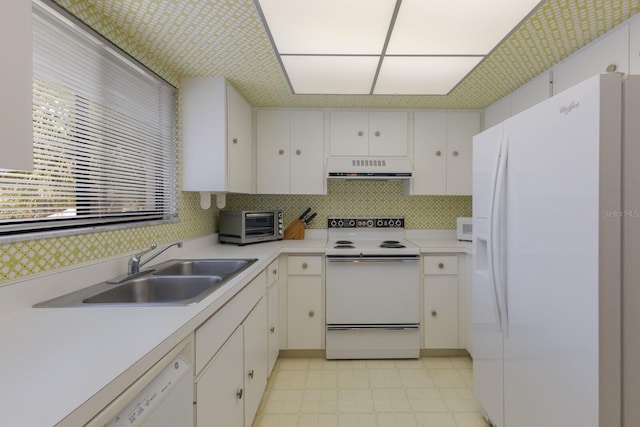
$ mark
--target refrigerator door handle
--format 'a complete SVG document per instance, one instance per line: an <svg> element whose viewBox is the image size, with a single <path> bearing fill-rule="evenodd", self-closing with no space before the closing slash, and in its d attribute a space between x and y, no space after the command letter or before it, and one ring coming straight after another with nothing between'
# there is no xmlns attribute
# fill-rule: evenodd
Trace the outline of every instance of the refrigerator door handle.
<svg viewBox="0 0 640 427"><path fill-rule="evenodd" d="M501 307L495 274L496 268L496 255L495 251L496 241L494 237L496 225L496 208L497 186L499 175L502 156L502 140L501 140L497 159L493 171L492 177L491 200L489 216L489 238L487 244L488 267L489 279L493 290L494 306L497 328L498 332L502 333L502 318Z"/></svg>
<svg viewBox="0 0 640 427"><path fill-rule="evenodd" d="M508 137L502 141L500 148L500 153L495 184L494 197L493 201L491 230L492 252L491 257L493 261L491 265L492 269L492 275L494 279L494 291L496 295L496 300L500 310L502 323L501 328L504 332L505 336L508 336L508 314L506 288L506 283L503 283L504 267L503 235L505 231L502 219L502 213L506 172L508 153Z"/></svg>

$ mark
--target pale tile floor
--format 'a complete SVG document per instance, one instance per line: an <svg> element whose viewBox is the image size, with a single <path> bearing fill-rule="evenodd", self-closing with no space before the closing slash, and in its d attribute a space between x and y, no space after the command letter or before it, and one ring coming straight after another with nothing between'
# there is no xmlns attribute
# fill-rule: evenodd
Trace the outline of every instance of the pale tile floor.
<svg viewBox="0 0 640 427"><path fill-rule="evenodd" d="M320 358L291 358L278 360L271 376L252 427L488 427L480 413L479 406L472 392L472 364L468 357L429 357L415 360L328 361Z"/></svg>

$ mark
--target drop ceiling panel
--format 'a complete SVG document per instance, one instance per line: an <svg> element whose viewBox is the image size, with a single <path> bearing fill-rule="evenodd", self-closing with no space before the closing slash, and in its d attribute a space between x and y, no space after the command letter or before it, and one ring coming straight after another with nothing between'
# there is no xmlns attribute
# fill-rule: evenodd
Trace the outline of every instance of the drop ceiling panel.
<svg viewBox="0 0 640 427"><path fill-rule="evenodd" d="M427 93L438 95L445 95L450 92L459 81L466 75L481 61L483 57L385 57L382 64L374 93L379 95L400 94L416 95Z"/></svg>
<svg viewBox="0 0 640 427"><path fill-rule="evenodd" d="M276 46L280 54L380 54L383 49L386 36L392 17L396 0L317 0L312 1L294 0L259 0L259 4L263 13Z"/></svg>
<svg viewBox="0 0 640 427"><path fill-rule="evenodd" d="M539 4L541 0L459 0L453 1L403 0L395 24L386 54L441 55L486 55Z"/></svg>
<svg viewBox="0 0 640 427"><path fill-rule="evenodd" d="M378 62L378 57L356 56L281 56L294 92L298 94L369 94L370 92Z"/></svg>

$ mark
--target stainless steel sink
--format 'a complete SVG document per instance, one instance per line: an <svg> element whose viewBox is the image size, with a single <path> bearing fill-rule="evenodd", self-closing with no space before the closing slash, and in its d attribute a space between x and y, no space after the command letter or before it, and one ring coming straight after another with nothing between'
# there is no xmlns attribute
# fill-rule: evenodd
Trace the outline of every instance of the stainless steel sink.
<svg viewBox="0 0 640 427"><path fill-rule="evenodd" d="M172 304L186 305L202 299L220 287L224 283L221 276L180 277L146 276L133 279L115 286L108 290L82 300L83 303L92 304Z"/></svg>
<svg viewBox="0 0 640 427"><path fill-rule="evenodd" d="M193 259L189 260L173 260L157 265L153 274L155 276L227 276L238 273L245 269L255 262L257 259Z"/></svg>
<svg viewBox="0 0 640 427"><path fill-rule="evenodd" d="M254 263L257 259L198 259L184 260L179 259L168 261L158 265L152 269L129 278L117 284L104 282L49 300L34 305L34 307L93 307L102 305L147 306L187 305L199 302L218 289L242 271Z"/></svg>

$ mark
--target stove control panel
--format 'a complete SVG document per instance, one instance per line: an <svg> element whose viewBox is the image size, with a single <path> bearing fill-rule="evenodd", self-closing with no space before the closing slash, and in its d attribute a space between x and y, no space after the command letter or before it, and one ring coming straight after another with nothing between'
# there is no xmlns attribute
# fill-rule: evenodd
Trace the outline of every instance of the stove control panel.
<svg viewBox="0 0 640 427"><path fill-rule="evenodd" d="M328 218L328 228L404 228L404 218Z"/></svg>

